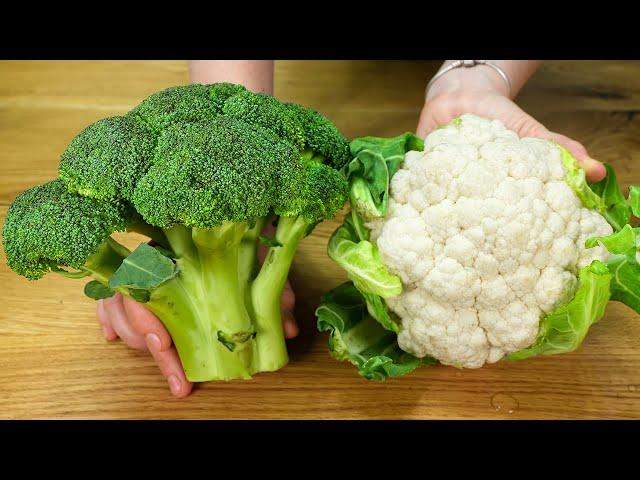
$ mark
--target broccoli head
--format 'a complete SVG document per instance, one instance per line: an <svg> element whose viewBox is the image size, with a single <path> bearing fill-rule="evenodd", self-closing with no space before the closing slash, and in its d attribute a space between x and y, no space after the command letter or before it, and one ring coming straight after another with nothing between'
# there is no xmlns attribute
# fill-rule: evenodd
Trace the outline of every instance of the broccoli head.
<svg viewBox="0 0 640 480"><path fill-rule="evenodd" d="M281 190L290 194L304 182L304 169L298 153L292 146L264 130L254 128L239 120L221 116L208 123L182 123L167 128L160 137L156 150L154 164L148 172L138 183L132 199L135 207L149 223L165 228L180 224L190 227L211 228L219 225L224 221L240 222L268 215L278 200Z"/></svg>

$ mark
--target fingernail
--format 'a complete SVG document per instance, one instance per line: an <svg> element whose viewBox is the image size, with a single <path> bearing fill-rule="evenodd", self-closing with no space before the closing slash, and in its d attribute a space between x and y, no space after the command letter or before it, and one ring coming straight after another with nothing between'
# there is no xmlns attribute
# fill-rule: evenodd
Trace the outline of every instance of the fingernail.
<svg viewBox="0 0 640 480"><path fill-rule="evenodd" d="M159 351L161 348L161 342L158 336L154 333L150 333L145 336L145 338L147 346L150 350Z"/></svg>
<svg viewBox="0 0 640 480"><path fill-rule="evenodd" d="M168 382L171 392L176 395L180 393L181 383L177 376L173 375L172 375L167 378Z"/></svg>

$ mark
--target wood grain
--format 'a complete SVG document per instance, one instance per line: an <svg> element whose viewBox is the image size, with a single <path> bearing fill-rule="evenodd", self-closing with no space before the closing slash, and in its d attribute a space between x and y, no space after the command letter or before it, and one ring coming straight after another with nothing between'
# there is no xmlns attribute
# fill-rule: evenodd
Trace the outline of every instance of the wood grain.
<svg viewBox="0 0 640 480"><path fill-rule="evenodd" d="M95 304L81 294L81 283L51 275L35 284L11 273L0 255L0 418L499 418L640 418L640 317L626 307L611 303L603 320L594 327L578 353L514 363L501 363L472 371L435 366L387 383L368 383L358 377L351 366L334 361L327 353L325 337L315 332L313 311L322 292L344 280L344 273L325 256L326 241L339 221L324 222L302 244L291 275L298 295L296 313L302 328L301 336L290 343L291 364L277 373L257 375L253 380L200 385L188 399L174 400L149 356L103 340L94 315ZM78 131L96 119L124 112L153 91L188 81L185 62L59 62L0 62L0 218L4 219L8 205L21 190L55 176L59 154ZM613 163L623 184L640 183L640 73L640 62L548 62L523 90L519 103L550 127L584 142L594 157ZM347 135L390 135L414 129L422 103L424 84L439 64L435 62L291 61L276 63L276 95L310 105L330 116Z"/></svg>

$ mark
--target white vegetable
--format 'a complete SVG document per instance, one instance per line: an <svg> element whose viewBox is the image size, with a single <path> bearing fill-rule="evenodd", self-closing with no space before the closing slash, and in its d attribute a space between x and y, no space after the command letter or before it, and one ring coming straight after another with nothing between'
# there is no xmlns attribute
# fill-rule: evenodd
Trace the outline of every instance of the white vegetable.
<svg viewBox="0 0 640 480"><path fill-rule="evenodd" d="M537 337L541 316L572 298L577 287L578 271L595 259L606 260L608 252L601 246L588 249L583 245L587 238L612 234L612 227L599 213L582 207L580 200L564 179L565 173L559 149L552 143L541 139L521 138L498 122L464 114L459 121L436 130L426 137L424 152L408 152L400 168L391 179L387 216L368 221L366 225L387 269L402 280L402 294L387 299L388 307L402 319L397 340L401 348L419 357L432 356L442 363L461 367L476 368L532 345Z"/></svg>

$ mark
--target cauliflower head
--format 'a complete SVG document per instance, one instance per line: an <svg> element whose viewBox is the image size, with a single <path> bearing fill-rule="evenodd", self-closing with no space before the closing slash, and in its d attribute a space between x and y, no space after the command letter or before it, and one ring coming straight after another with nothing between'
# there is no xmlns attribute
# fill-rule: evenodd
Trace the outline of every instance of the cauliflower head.
<svg viewBox="0 0 640 480"><path fill-rule="evenodd" d="M631 185L626 199L609 164L605 180L590 184L570 153L555 143L537 138L521 138L498 121L466 114L429 134L423 141L409 132L394 138L364 137L351 141L352 160L344 169L350 184L350 211L329 241L328 256L345 269L350 281L325 294L316 312L319 330L329 332L329 348L334 358L351 361L365 378L376 379L402 375L422 365L436 363L474 369L502 359L519 360L533 356L571 352L580 346L591 325L601 319L608 300L621 301L640 313L640 267L638 263L640 228L630 226L631 216L640 216L640 188Z"/></svg>
<svg viewBox="0 0 640 480"><path fill-rule="evenodd" d="M537 338L541 317L573 297L577 287L579 270L594 260L606 261L608 254L605 247L585 248L585 239L612 234L612 228L603 216L596 211L583 207L577 195L564 180L566 173L558 147L547 140L520 137L499 122L465 114L456 122L435 131L425 139L424 151L410 151L391 180L388 213L365 224L385 266L402 280L402 294L388 299L389 308L402 319L397 341L402 349L419 357L432 356L444 364L473 368L499 360L505 355L530 346Z"/></svg>

